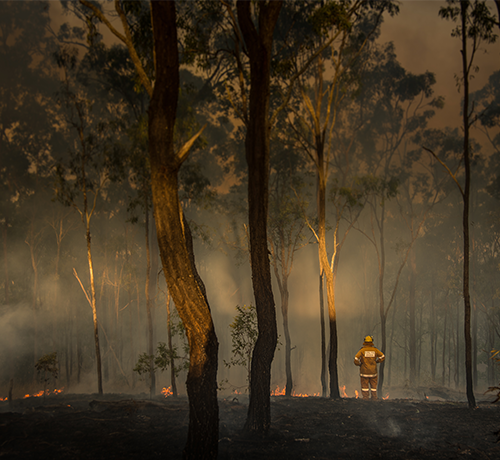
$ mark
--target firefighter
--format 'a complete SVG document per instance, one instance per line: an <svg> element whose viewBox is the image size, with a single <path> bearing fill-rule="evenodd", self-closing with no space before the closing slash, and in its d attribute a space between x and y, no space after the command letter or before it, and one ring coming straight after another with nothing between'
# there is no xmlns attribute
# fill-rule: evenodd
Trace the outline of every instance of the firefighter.
<svg viewBox="0 0 500 460"><path fill-rule="evenodd" d="M373 336L366 336L362 348L359 350L354 359L354 363L356 366L360 366L360 374L362 395L364 400L370 400L370 388L371 390L371 400L377 400L377 384L378 380L377 369L377 363L383 362L385 358L385 355L373 345Z"/></svg>

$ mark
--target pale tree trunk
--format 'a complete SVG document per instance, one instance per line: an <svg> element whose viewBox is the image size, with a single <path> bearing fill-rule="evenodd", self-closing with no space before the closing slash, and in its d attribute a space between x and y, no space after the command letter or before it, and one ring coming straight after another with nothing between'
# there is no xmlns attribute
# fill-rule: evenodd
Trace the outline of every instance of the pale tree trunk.
<svg viewBox="0 0 500 460"><path fill-rule="evenodd" d="M91 247L90 223L87 219L86 237L87 245L87 254L89 269L91 292L91 302L94 330L94 339L96 358L96 364L98 383L98 393L103 395L102 378L102 369L99 339L99 327L97 315L95 283Z"/></svg>
<svg viewBox="0 0 500 460"><path fill-rule="evenodd" d="M409 269L410 269L409 280L409 323L410 327L409 336L409 355L410 369L409 380L412 387L417 384L416 377L416 356L417 352L416 335L416 257L415 252L413 248L410 252Z"/></svg>
<svg viewBox="0 0 500 460"><path fill-rule="evenodd" d="M153 325L151 302L150 296L151 270L151 255L149 233L149 202L147 192L144 190L145 202L145 222L146 256L146 281L145 292L148 327L148 355L150 355L150 397L154 397L156 390L156 384L154 364L154 348Z"/></svg>
<svg viewBox="0 0 500 460"><path fill-rule="evenodd" d="M169 291L167 294L166 306L167 312L167 345L170 352L170 366L171 388L173 397L176 398L178 397L178 393L177 389L176 378L175 361L173 352L172 331L171 308L170 309L171 297Z"/></svg>

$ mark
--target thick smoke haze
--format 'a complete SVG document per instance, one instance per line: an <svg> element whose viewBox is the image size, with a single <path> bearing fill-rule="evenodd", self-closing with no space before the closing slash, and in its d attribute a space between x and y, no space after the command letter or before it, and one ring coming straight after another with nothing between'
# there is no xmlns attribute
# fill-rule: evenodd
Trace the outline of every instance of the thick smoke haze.
<svg viewBox="0 0 500 460"><path fill-rule="evenodd" d="M16 397L42 389L34 365L43 356L57 351L60 369L57 385L71 392L97 392L92 311L75 273L90 296L85 226L78 211L57 201L54 192L61 177L55 174L57 159L67 159L77 143L62 115L60 72L54 65L52 53L59 43L48 33L32 60L18 58L12 78L4 76L0 94L0 169L3 204L0 215L3 241L0 290L0 397L6 397L12 379ZM383 295L387 329L384 394L395 388L441 385L465 390L462 279L462 198L444 169L434 163L417 142L406 137L386 170L370 156L380 140L371 142L368 130L359 133L354 169L358 174L398 175L399 194L365 203L341 248L336 283L339 382L352 397L359 388L359 372L352 362L366 335L374 335L375 346L382 347L379 282L381 266L380 228L375 219L385 210ZM254 304L249 257L244 251L246 191L242 134L232 117L211 113L216 102L206 110L200 101L199 125L210 119L204 140L180 172L189 185L208 176L209 185L198 193L183 188L184 210L193 230L196 264L204 282L220 346L218 375L222 395L246 391L246 369L226 365L232 357L231 326L239 306ZM91 227L104 392L149 393L148 382L133 371L141 354L148 351L148 323L145 292L147 259L144 210L138 185L127 180L108 183L97 204ZM490 357L491 350L500 346L499 270L498 238L500 229L498 209L499 139L495 123L485 136L484 128L472 130L474 148L471 281L472 289L475 384L478 392L496 383L499 372ZM442 153L454 171L461 167L453 141L459 143L462 99L454 80L461 70L459 40L450 36L455 25L437 16L445 1L400 1L400 14L385 18L377 44L393 42L397 60L409 74L435 73L434 96L443 96L446 104L428 120L428 130L449 130L448 149ZM288 282L292 372L296 394L321 394L321 345L318 246L310 229L304 226L304 246L296 253ZM22 10L14 8L15 2L1 2L0 62L14 63L13 54L32 50L21 19L51 27L56 33L63 24L82 25L75 17L65 14L59 2L49 2L43 13L25 2ZM167 289L156 244L151 244L153 344L168 343ZM272 367L271 389L285 387L285 337L279 287L272 273L279 341ZM471 81L471 92L480 91L500 68L500 42L482 47L475 63L480 69ZM416 381L410 383L410 302L416 307ZM313 227L316 186L312 164L306 164L305 199ZM330 200L327 208L329 255L334 245L335 209ZM185 362L184 333L177 328L173 340L179 355L178 364ZM114 126L118 146L127 146L133 131ZM172 384L169 370L157 373L156 393ZM40 151L47 151L46 170L33 168ZM185 395L186 369L177 375L178 392ZM420 138L434 147L439 143L423 127ZM425 215L412 251L407 253L411 238ZM196 90L202 88L202 77L188 75ZM28 100L42 100L32 117ZM105 44L116 43L115 38L102 28ZM88 94L103 102L103 92L92 88ZM33 61L43 63L47 73L35 72ZM345 218L340 223L340 236L349 228ZM85 53L85 35L81 36L80 59ZM178 110L183 113L196 112L198 105ZM172 302L173 324L180 324ZM437 189L439 193L431 206L426 207ZM492 13L496 14L495 2L487 2ZM332 165L331 189L336 170ZM377 129L376 114L370 122Z"/></svg>

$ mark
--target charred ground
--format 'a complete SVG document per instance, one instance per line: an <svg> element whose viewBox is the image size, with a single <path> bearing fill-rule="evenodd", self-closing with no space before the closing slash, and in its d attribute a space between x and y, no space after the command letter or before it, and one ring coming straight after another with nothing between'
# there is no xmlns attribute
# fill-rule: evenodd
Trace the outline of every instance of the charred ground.
<svg viewBox="0 0 500 460"><path fill-rule="evenodd" d="M382 458L387 459L447 459L460 458L489 459L500 458L500 447L496 433L500 428L500 405L482 399L475 410L469 410L466 401L449 399L446 394L430 391L416 395L416 399L393 399L369 402L351 398L336 401L322 398L272 398L272 429L266 437L248 436L241 432L246 416L248 400L244 397L220 399L220 426L219 459L360 459ZM180 459L186 438L188 422L188 401L184 398L177 399L158 397L151 400L144 396L116 395L62 394L39 398L30 398L0 403L0 459L126 459L147 458Z"/></svg>

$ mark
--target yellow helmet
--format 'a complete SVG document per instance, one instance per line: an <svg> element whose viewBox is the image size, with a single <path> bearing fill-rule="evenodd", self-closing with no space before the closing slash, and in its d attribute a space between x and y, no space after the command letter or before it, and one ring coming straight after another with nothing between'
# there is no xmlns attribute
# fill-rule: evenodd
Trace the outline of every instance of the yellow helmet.
<svg viewBox="0 0 500 460"><path fill-rule="evenodd" d="M364 340L364 342L368 343L372 343L373 341L373 337L371 336L366 336Z"/></svg>

